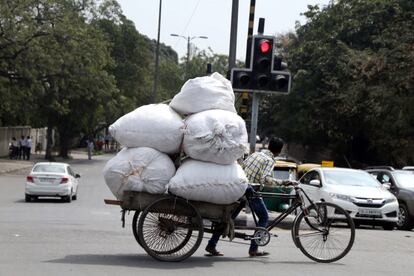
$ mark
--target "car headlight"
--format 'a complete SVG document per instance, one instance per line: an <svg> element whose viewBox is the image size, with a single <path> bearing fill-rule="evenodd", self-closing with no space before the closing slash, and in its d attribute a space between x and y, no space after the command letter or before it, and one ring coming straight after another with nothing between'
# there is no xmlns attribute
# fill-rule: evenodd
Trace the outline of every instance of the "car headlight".
<svg viewBox="0 0 414 276"><path fill-rule="evenodd" d="M384 204L395 202L398 200L394 197L390 198L385 199Z"/></svg>
<svg viewBox="0 0 414 276"><path fill-rule="evenodd" d="M334 198L350 202L354 202L355 200L354 198L347 195L340 194L330 193L329 195L333 198Z"/></svg>

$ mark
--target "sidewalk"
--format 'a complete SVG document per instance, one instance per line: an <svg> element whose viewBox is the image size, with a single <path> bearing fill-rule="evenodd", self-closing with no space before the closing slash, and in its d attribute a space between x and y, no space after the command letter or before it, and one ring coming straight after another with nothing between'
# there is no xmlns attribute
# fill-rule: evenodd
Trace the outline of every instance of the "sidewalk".
<svg viewBox="0 0 414 276"><path fill-rule="evenodd" d="M39 154L32 154L29 160L11 160L6 157L0 158L0 174L11 173L9 172L18 171L24 169L30 169L35 163L40 162L47 162L44 157L46 153L42 152ZM87 152L80 150L74 150L70 152L71 159L64 159L59 157L55 157L55 162L70 162L70 160L87 159Z"/></svg>
<svg viewBox="0 0 414 276"><path fill-rule="evenodd" d="M1 160L0 158L0 174L3 174L19 170L29 168L33 166L33 160L26 161L22 160L11 160L2 158Z"/></svg>

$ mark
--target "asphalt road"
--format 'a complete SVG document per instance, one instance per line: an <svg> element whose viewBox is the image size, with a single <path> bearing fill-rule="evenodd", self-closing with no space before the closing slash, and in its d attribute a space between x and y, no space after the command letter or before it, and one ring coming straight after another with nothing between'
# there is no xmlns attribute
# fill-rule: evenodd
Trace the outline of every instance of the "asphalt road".
<svg viewBox="0 0 414 276"><path fill-rule="evenodd" d="M137 244L132 234L131 228L132 214L127 217L126 229L121 227L119 207L104 205L103 198L114 198L103 181L102 169L110 155L96 157L92 162L85 159L71 161L74 170L82 175L78 200L66 203L53 199L44 199L29 203L24 202L24 185L26 170L0 175L0 276L27 275L185 275L349 275L412 275L414 268L414 231L386 231L379 229L357 229L356 240L353 248L347 256L335 263L327 264L315 263L303 255L294 245L288 230L280 229L273 231L280 237L272 239L266 250L272 254L268 257L252 258L247 257L248 245L242 242L233 242L221 241L218 248L226 255L222 257L204 257L204 249L209 234L205 234L205 239L194 255L182 263L162 263L151 258Z"/></svg>

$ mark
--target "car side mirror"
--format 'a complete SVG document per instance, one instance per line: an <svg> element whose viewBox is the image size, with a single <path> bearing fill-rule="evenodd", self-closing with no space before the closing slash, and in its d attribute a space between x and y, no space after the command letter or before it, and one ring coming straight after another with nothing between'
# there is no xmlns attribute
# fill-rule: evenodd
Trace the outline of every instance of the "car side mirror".
<svg viewBox="0 0 414 276"><path fill-rule="evenodd" d="M80 174L76 174L75 177L76 178L80 178L81 177Z"/></svg>
<svg viewBox="0 0 414 276"><path fill-rule="evenodd" d="M313 186L321 187L322 186L320 180L316 179L314 179L310 181L309 184Z"/></svg>
<svg viewBox="0 0 414 276"><path fill-rule="evenodd" d="M388 190L392 189L391 188L391 183L387 182L388 183L384 183L382 184L384 188L386 188Z"/></svg>

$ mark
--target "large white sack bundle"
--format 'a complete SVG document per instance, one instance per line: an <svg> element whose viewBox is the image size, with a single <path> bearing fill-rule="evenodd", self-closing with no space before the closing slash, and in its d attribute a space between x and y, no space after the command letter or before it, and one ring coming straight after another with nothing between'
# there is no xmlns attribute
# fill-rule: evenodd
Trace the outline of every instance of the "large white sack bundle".
<svg viewBox="0 0 414 276"><path fill-rule="evenodd" d="M189 200L202 201L218 204L229 204L234 202L243 196L248 184L248 180L243 170L239 164L235 162L229 165L223 165L195 160L191 159L187 159L178 169L175 175L170 181L168 185L168 191L176 195Z"/></svg>
<svg viewBox="0 0 414 276"><path fill-rule="evenodd" d="M183 135L182 129L184 125L182 118L171 108L165 104L152 104L142 106L129 113L124 115L109 127L109 130L111 134L118 142L127 147L150 147L169 154L176 153L180 151Z"/></svg>
<svg viewBox="0 0 414 276"><path fill-rule="evenodd" d="M215 110L205 111L191 115L185 121L185 125L183 145L184 152L189 156L194 159L222 164L230 164L242 157L246 150L246 146L248 138L245 122L242 118L235 113L223 110Z"/></svg>
<svg viewBox="0 0 414 276"><path fill-rule="evenodd" d="M235 98L231 83L231 82L218 73L214 73L210 76L198 77L187 81L182 87L180 92L175 95L170 103L170 105L173 109L182 114L191 114L212 109L218 109L227 110L236 113L234 105L235 103Z"/></svg>
<svg viewBox="0 0 414 276"><path fill-rule="evenodd" d="M111 191L118 199L122 200L123 191L128 190L146 192L154 194L162 194L166 192L166 187L170 180L174 175L176 171L175 167L171 159L165 154L151 148L145 147L138 148L123 148L116 156L109 160L103 170L104 177L107 185Z"/></svg>

